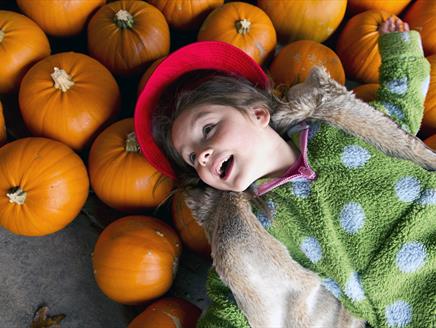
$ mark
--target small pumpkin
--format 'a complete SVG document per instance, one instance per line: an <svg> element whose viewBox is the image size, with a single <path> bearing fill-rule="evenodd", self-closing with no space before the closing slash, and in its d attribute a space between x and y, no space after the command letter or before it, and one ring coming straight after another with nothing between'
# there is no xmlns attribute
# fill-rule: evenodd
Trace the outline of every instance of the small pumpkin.
<svg viewBox="0 0 436 328"><path fill-rule="evenodd" d="M410 25L410 28L419 31L421 36L424 50L426 55L436 54L436 42L435 38L436 30L436 1L418 0L412 4L412 5L407 11L403 19Z"/></svg>
<svg viewBox="0 0 436 328"><path fill-rule="evenodd" d="M192 250L205 257L209 257L211 252L210 246L203 228L199 225L192 215L192 213L185 203L184 197L181 192L176 192L172 201L172 215L174 224L179 235L185 245Z"/></svg>
<svg viewBox="0 0 436 328"><path fill-rule="evenodd" d="M54 54L45 58L33 66L25 75L19 89L19 106L24 121L27 127L33 135L51 138L62 142L78 151L88 146L94 137L108 120L113 118L119 109L120 93L118 86L114 78L106 68L94 59L86 55L72 52Z"/></svg>
<svg viewBox="0 0 436 328"><path fill-rule="evenodd" d="M157 8L143 1L116 1L107 4L101 7L92 18L88 26L88 48L90 55L98 60L102 63L114 74L124 76L128 76L143 71L153 61L168 54L170 49L170 39L169 28L164 16Z"/></svg>
<svg viewBox="0 0 436 328"><path fill-rule="evenodd" d="M423 88L423 92L428 89L424 104L424 109L423 124L427 126L432 128L436 128L436 54L426 57L429 62L431 66L430 77L430 81L425 81L422 87Z"/></svg>
<svg viewBox="0 0 436 328"><path fill-rule="evenodd" d="M170 1L166 0L146 0L150 3L158 8L164 15L169 25L175 29L186 30L192 30L198 28L211 11L224 3L224 0L174 0Z"/></svg>
<svg viewBox="0 0 436 328"><path fill-rule="evenodd" d="M114 221L103 230L96 243L92 258L95 279L102 292L111 299L117 302L125 304L133 304L151 300L164 294L170 288L176 273L179 257L181 253L181 246L180 241L173 228L157 218L137 215L139 216L127 216Z"/></svg>
<svg viewBox="0 0 436 328"><path fill-rule="evenodd" d="M272 0L257 0L257 5L266 12L273 24L278 35L280 43L285 44L299 40L311 40L319 42L323 42L329 38L331 34L335 31L341 22L345 14L347 4L347 0L306 0L302 1L288 0L270 1Z"/></svg>
<svg viewBox="0 0 436 328"><path fill-rule="evenodd" d="M433 135L425 139L424 142L426 145L436 151L436 134Z"/></svg>
<svg viewBox="0 0 436 328"><path fill-rule="evenodd" d="M0 93L8 93L17 90L20 82L27 70L37 61L49 55L51 51L49 42L46 36L40 27L30 19L23 15L10 11L0 10Z"/></svg>
<svg viewBox="0 0 436 328"><path fill-rule="evenodd" d="M276 85L286 84L288 87L304 81L314 66L324 66L332 77L340 84L345 84L345 74L340 60L333 50L318 42L307 40L300 40L291 43L282 48L272 62L270 68L270 74Z"/></svg>
<svg viewBox="0 0 436 328"><path fill-rule="evenodd" d="M9 143L0 148L0 225L6 229L16 234L28 236L43 236L57 231L63 228L75 218L87 199L89 184L86 168L79 156L64 144L50 139L30 137L16 140Z"/></svg>
<svg viewBox="0 0 436 328"><path fill-rule="evenodd" d="M161 62L165 57L163 57L156 60L149 66L141 77L139 82L137 91L138 95L140 94L146 83L154 71Z"/></svg>
<svg viewBox="0 0 436 328"><path fill-rule="evenodd" d="M354 16L348 21L339 36L336 47L336 52L341 60L348 78L365 83L378 83L379 79L379 69L381 62L381 57L379 53L378 43L379 35L378 29L379 25L393 15L387 12L378 10L369 10ZM398 19L395 15L393 19Z"/></svg>
<svg viewBox="0 0 436 328"><path fill-rule="evenodd" d="M401 13L407 6L412 0L381 0L383 1L377 0L348 0L348 8L351 15L354 15L361 12L369 10L382 10L392 14L397 15Z"/></svg>
<svg viewBox="0 0 436 328"><path fill-rule="evenodd" d="M372 83L368 84L364 84L354 88L352 90L355 94L356 97L364 101L365 102L370 102L375 100L376 98L376 93L380 86L378 83Z"/></svg>
<svg viewBox="0 0 436 328"><path fill-rule="evenodd" d="M273 24L270 19L263 10L251 4L240 2L231 2L217 8L210 13L203 23L199 31L197 39L201 41L209 40L226 42L241 49L253 58L257 63L261 64L273 54L276 44L276 35Z"/></svg>
<svg viewBox="0 0 436 328"><path fill-rule="evenodd" d="M195 328L201 312L200 308L184 299L176 297L166 297L152 303L128 325L128 328L157 328L155 327L164 328Z"/></svg>
<svg viewBox="0 0 436 328"><path fill-rule="evenodd" d="M0 101L0 147L6 143L7 139L7 135L5 123L5 119L4 119L2 103Z"/></svg>
<svg viewBox="0 0 436 328"><path fill-rule="evenodd" d="M105 0L76 0L72 1L66 0L17 0L17 4L22 11L34 21L47 33L53 36L61 37L79 34L83 29L89 17L97 8L105 3Z"/></svg>
<svg viewBox="0 0 436 328"><path fill-rule="evenodd" d="M173 186L173 182L158 172L145 158L141 153L135 136L133 118L127 118L113 124L104 130L95 140L91 148L88 159L88 165L91 185L97 196L106 204L121 211L134 212L157 206L167 198Z"/></svg>

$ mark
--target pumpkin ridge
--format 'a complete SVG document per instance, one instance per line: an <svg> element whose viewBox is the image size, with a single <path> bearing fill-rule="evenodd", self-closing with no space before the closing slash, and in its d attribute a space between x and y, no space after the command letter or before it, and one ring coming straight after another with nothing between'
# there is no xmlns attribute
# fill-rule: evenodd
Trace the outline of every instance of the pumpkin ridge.
<svg viewBox="0 0 436 328"><path fill-rule="evenodd" d="M0 29L0 44L3 40L5 35L5 32L4 31Z"/></svg>

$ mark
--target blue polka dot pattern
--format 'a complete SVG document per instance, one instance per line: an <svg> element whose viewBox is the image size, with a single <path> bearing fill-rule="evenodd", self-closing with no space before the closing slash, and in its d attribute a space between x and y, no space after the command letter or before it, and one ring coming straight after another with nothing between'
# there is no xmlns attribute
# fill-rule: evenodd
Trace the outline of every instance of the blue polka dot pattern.
<svg viewBox="0 0 436 328"><path fill-rule="evenodd" d="M410 37L408 32L401 32L401 38L404 42L408 42L410 41Z"/></svg>
<svg viewBox="0 0 436 328"><path fill-rule="evenodd" d="M360 146L356 145L347 145L349 146L345 146L341 155L341 160L344 165L348 168L353 169L362 167L370 158L371 156L369 152L364 148Z"/></svg>
<svg viewBox="0 0 436 328"><path fill-rule="evenodd" d="M313 237L307 237L305 238L304 238L300 245L300 249L312 263L316 263L320 261L322 257L322 250L319 242Z"/></svg>
<svg viewBox="0 0 436 328"><path fill-rule="evenodd" d="M363 227L365 220L365 214L364 210L361 205L355 202L350 202L345 205L342 209L340 213L340 224L343 229L347 232L351 234L355 234Z"/></svg>
<svg viewBox="0 0 436 328"><path fill-rule="evenodd" d="M402 110L398 107L391 103L387 102L382 102L382 103L388 114L390 116L399 120L404 120L404 114Z"/></svg>
<svg viewBox="0 0 436 328"><path fill-rule="evenodd" d="M386 320L389 327L401 328L407 326L411 322L412 318L412 309L410 305L406 302L402 300L399 300L385 307L385 312Z"/></svg>
<svg viewBox="0 0 436 328"><path fill-rule="evenodd" d="M396 264L399 270L404 273L411 273L416 271L421 268L424 264L427 256L427 252L425 246L419 242L414 241L410 242L404 244L398 252L396 258Z"/></svg>
<svg viewBox="0 0 436 328"><path fill-rule="evenodd" d="M322 280L322 285L331 293L337 298L341 295L341 290L339 286L336 281L330 278L326 278Z"/></svg>
<svg viewBox="0 0 436 328"><path fill-rule="evenodd" d="M403 78L390 81L386 83L386 86L389 91L395 94L402 95L406 93L408 88L408 81L407 77L403 77Z"/></svg>
<svg viewBox="0 0 436 328"><path fill-rule="evenodd" d="M422 84L421 90L424 97L425 95L426 97L429 88L430 80L430 76L428 76L424 81Z"/></svg>
<svg viewBox="0 0 436 328"><path fill-rule="evenodd" d="M418 202L421 204L426 205L435 205L436 203L436 189L428 189L424 190Z"/></svg>
<svg viewBox="0 0 436 328"><path fill-rule="evenodd" d="M352 272L345 285L345 289L344 291L347 296L354 302L356 302L361 301L365 299L365 296L364 291L361 285L360 278L357 272Z"/></svg>
<svg viewBox="0 0 436 328"><path fill-rule="evenodd" d="M407 176L402 178L401 178L396 182L395 186L395 190L396 194L400 201L407 202L411 202L415 200L419 197L421 190L421 186L419 181L414 177Z"/></svg>
<svg viewBox="0 0 436 328"><path fill-rule="evenodd" d="M299 178L294 179L290 182L292 182L291 186L293 194L298 197L302 198L306 198L310 195L311 189L311 182L307 179L303 177L299 177Z"/></svg>
<svg viewBox="0 0 436 328"><path fill-rule="evenodd" d="M269 219L260 209L259 211L256 215L257 219L259 220L263 227L267 229L268 228L270 227L274 218L276 212L276 208L274 202L270 199L268 199L266 203L267 206L270 211L271 219Z"/></svg>

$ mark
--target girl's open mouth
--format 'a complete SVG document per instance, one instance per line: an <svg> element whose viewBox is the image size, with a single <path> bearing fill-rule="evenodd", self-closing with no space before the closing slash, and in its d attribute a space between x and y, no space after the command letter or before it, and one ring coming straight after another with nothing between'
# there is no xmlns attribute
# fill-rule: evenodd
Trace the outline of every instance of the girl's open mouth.
<svg viewBox="0 0 436 328"><path fill-rule="evenodd" d="M227 160L223 162L221 166L219 171L220 173L220 178L225 179L228 177L231 171L233 164L233 155L231 155Z"/></svg>

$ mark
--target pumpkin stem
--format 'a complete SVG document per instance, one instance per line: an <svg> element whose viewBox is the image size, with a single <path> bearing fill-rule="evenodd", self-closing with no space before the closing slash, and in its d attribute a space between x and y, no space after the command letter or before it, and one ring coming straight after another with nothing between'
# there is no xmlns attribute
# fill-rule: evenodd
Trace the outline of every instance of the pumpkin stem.
<svg viewBox="0 0 436 328"><path fill-rule="evenodd" d="M0 42L2 42L4 38L5 34L3 30L0 30Z"/></svg>
<svg viewBox="0 0 436 328"><path fill-rule="evenodd" d="M249 32L251 24L251 22L250 21L246 19L242 19L235 22L235 26L237 30L238 33L244 35Z"/></svg>
<svg viewBox="0 0 436 328"><path fill-rule="evenodd" d="M133 26L134 21L133 17L128 11L124 10L120 10L115 14L114 21L119 28L123 29L128 28L132 28Z"/></svg>
<svg viewBox="0 0 436 328"><path fill-rule="evenodd" d="M134 132L130 132L127 136L125 146L125 150L128 152L140 152L140 148L138 143L136 139L136 136Z"/></svg>
<svg viewBox="0 0 436 328"><path fill-rule="evenodd" d="M7 194L6 194L9 199L10 204L11 203L15 203L19 205L23 205L25 202L25 201L27 194L19 187L12 187Z"/></svg>
<svg viewBox="0 0 436 328"><path fill-rule="evenodd" d="M54 71L51 75L51 76L54 81L54 87L57 89L61 89L63 93L67 91L74 85L74 81L73 81L71 76L62 69L60 69L56 67L54 67Z"/></svg>

